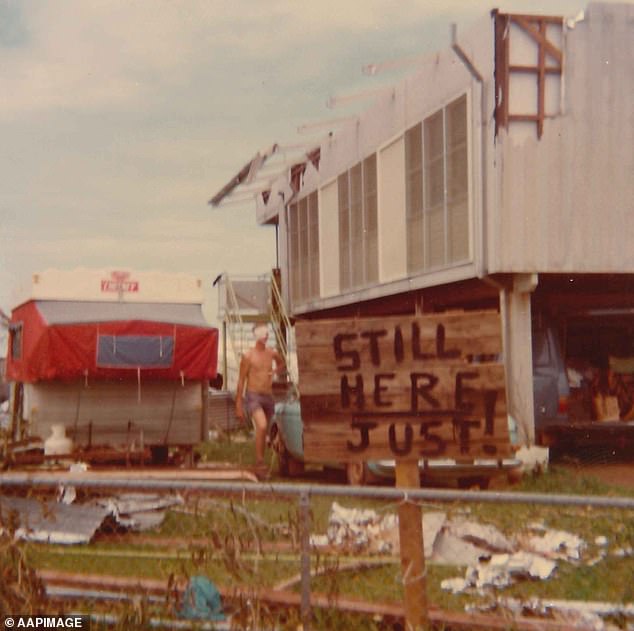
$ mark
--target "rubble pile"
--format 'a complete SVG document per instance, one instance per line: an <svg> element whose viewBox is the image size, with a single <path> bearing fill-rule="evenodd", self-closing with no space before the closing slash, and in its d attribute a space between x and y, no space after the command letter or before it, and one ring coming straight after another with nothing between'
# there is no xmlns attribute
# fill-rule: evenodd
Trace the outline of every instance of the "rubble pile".
<svg viewBox="0 0 634 631"><path fill-rule="evenodd" d="M548 580L556 573L558 561L564 561L576 564L594 565L609 554L616 556L630 556L634 551L622 548L608 551L609 540L601 535L594 540L594 548L598 552L592 557L587 556L588 544L574 533L548 528L542 523L530 523L517 536L507 537L491 524L481 524L462 515L449 517L445 512L423 512L423 539L426 559L431 563L466 567L465 575L442 580L441 588L456 594L462 593L489 595L520 580ZM392 513L380 513L367 509L344 508L336 502L332 504L326 536L313 536L311 542L313 546L327 545L360 552L395 555L399 553L398 517ZM598 611L590 607L581 608L567 601L543 603L537 600L532 603L497 599L494 606L518 614L528 607L531 615L546 616L597 630L608 629L600 615L615 614L618 605L602 604ZM622 615L634 617L634 607L628 606L632 611L617 611Z"/></svg>

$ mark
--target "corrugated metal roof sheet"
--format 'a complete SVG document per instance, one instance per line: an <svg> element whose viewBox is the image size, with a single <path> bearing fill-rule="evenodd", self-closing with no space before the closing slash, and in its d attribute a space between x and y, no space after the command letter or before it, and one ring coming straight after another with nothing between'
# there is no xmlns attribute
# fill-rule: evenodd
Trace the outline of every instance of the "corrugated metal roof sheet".
<svg viewBox="0 0 634 631"><path fill-rule="evenodd" d="M100 302L80 301L36 301L36 305L39 311L48 324L71 324L104 322L108 321L139 320L187 325L201 327L210 326L203 317L201 306L196 304L153 303Z"/></svg>
<svg viewBox="0 0 634 631"><path fill-rule="evenodd" d="M89 542L109 512L106 508L83 505L67 505L62 503L16 497L0 497L0 508L5 518L10 513L17 513L19 521L19 528L15 531L18 537L29 540L49 543L68 544L85 543Z"/></svg>

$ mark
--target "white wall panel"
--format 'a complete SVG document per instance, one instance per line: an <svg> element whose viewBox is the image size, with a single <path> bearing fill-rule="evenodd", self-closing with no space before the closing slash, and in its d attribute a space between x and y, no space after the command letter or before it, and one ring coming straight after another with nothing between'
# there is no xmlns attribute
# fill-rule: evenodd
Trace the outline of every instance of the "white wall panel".
<svg viewBox="0 0 634 631"><path fill-rule="evenodd" d="M489 216L490 228L496 246L489 249L490 271L509 272L634 272L634 229L631 224L634 214L634 126L632 122L632 95L634 91L634 58L631 53L631 43L634 38L634 5L618 4L611 5L591 4L584 19L566 34L564 54L565 99L562 115L545 120L543 137L538 141L534 124L520 129L512 123L508 131L500 133L496 147L496 181L494 193L495 206Z"/></svg>
<svg viewBox="0 0 634 631"><path fill-rule="evenodd" d="M186 382L184 386L177 382L141 382L140 386L134 381L111 383L88 380L88 384L58 382L27 384L27 413L30 424L30 434L45 439L51 434L51 425L58 424L65 426L67 436L75 438L75 446L88 446L89 432L92 446L106 446L121 447L133 442L137 445L186 445L197 444L201 439L202 405L201 384L197 382Z"/></svg>
<svg viewBox="0 0 634 631"><path fill-rule="evenodd" d="M319 206L319 241L321 272L320 278L321 286L321 295L325 297L335 295L339 292L339 236L338 213L338 196L337 181L335 180L320 189Z"/></svg>
<svg viewBox="0 0 634 631"><path fill-rule="evenodd" d="M404 137L402 136L378 152L378 223L379 253L379 277L381 282L404 278L407 274L406 242L407 244L406 219L405 160Z"/></svg>

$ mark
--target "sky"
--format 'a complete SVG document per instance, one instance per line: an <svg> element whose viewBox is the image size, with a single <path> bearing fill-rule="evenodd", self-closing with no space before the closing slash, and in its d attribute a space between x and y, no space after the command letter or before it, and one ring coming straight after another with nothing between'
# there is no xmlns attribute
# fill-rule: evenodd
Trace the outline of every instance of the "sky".
<svg viewBox="0 0 634 631"><path fill-rule="evenodd" d="M457 23L459 31L497 6L501 11L554 14L573 17L587 5L583 0L502 0L496 3L479 0L216 0L0 0L0 306L7 314L16 304L18 288L29 283L32 274L48 269L99 268L183 272L202 278L205 288L205 313L211 322L215 319L215 291L210 286L217 274L260 275L275 266L275 228L256 225L253 201L212 208L207 202L258 151L276 142L288 146L308 141L297 127L343 115L339 108L327 109L328 97L365 91L394 77L367 77L360 69L367 64L401 59L449 47L451 23Z"/></svg>

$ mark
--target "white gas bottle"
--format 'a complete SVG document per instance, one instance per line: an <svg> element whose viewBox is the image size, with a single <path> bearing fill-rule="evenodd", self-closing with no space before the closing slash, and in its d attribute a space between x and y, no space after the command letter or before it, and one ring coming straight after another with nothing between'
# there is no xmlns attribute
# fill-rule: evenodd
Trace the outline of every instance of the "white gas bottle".
<svg viewBox="0 0 634 631"><path fill-rule="evenodd" d="M44 453L46 456L53 455L66 455L71 453L73 448L73 441L65 435L65 426L60 424L55 424L51 426L51 435L44 441Z"/></svg>

